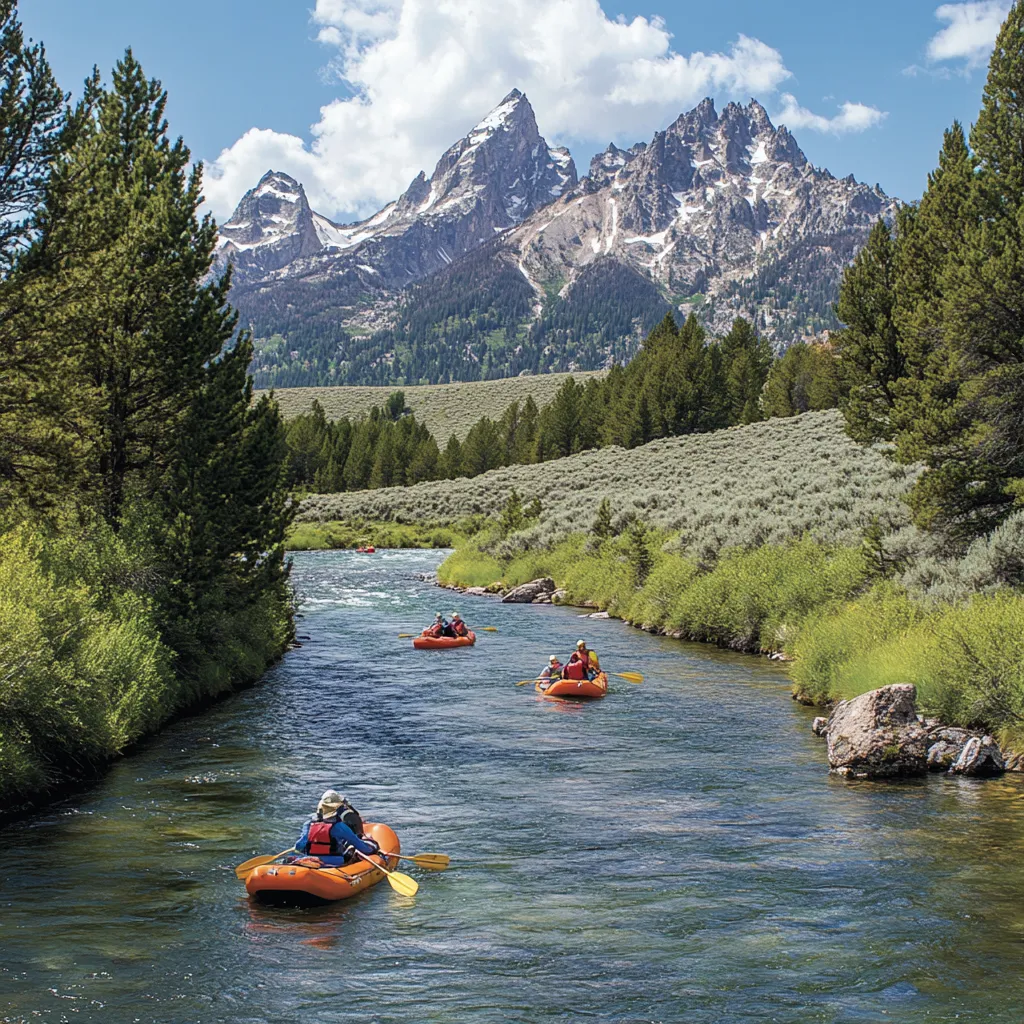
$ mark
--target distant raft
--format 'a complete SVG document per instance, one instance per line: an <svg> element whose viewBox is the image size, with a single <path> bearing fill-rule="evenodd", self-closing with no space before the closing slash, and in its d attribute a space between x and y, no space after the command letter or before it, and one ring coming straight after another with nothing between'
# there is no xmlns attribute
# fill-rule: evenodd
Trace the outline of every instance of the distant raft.
<svg viewBox="0 0 1024 1024"><path fill-rule="evenodd" d="M376 550L374 546L370 545L371 546L361 546L356 549L357 553L372 554Z"/></svg>
<svg viewBox="0 0 1024 1024"><path fill-rule="evenodd" d="M341 867L313 867L316 858L303 857L292 863L276 863L257 867L245 878L246 891L259 902L281 905L314 905L349 898L377 884L387 876L377 867L361 858ZM370 859L392 871L398 866L398 859L393 855L400 852L400 842L395 832L387 824L366 824L364 834L380 845L381 852Z"/></svg>
<svg viewBox="0 0 1024 1024"><path fill-rule="evenodd" d="M413 639L413 647L420 650L442 649L471 646L475 644L476 636L473 631L469 631L465 637L434 637L422 635Z"/></svg>
<svg viewBox="0 0 1024 1024"><path fill-rule="evenodd" d="M606 696L608 691L608 678L606 672L601 672L592 680L559 679L546 688L542 687L544 681L538 681L535 685L535 691L546 697L565 700L589 700L602 698Z"/></svg>

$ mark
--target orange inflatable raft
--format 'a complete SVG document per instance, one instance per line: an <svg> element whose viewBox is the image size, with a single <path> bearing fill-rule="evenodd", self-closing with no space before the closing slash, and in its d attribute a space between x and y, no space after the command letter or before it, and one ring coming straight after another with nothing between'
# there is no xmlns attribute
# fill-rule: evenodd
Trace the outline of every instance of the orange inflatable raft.
<svg viewBox="0 0 1024 1024"><path fill-rule="evenodd" d="M259 901L281 905L315 904L349 898L377 884L386 877L377 865L358 859L342 867L317 867L300 863L278 863L257 867L246 877L245 884L248 893ZM365 834L380 846L381 852L370 859L392 871L398 866L398 859L392 855L400 853L400 842L395 832L387 824L365 824ZM310 862L316 858L301 858Z"/></svg>
<svg viewBox="0 0 1024 1024"><path fill-rule="evenodd" d="M442 649L471 646L475 644L476 637L474 632L470 631L465 637L442 637L438 638L422 635L413 639L413 647L421 650Z"/></svg>
<svg viewBox="0 0 1024 1024"><path fill-rule="evenodd" d="M592 680L582 680L560 679L544 688L544 682L538 681L535 685L536 691L546 697L571 700L576 699L596 699L606 697L608 690L608 678L606 673L601 672Z"/></svg>

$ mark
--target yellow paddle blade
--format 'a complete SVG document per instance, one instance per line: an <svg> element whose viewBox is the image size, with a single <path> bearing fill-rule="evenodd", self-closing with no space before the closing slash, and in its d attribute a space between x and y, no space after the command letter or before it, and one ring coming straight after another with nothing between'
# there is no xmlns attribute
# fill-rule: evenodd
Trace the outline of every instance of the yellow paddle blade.
<svg viewBox="0 0 1024 1024"><path fill-rule="evenodd" d="M420 867L428 870L441 871L447 869L450 864L450 857L447 855L432 853L426 853L407 857L400 858L410 860Z"/></svg>
<svg viewBox="0 0 1024 1024"><path fill-rule="evenodd" d="M614 673L617 677L625 679L630 682L638 684L643 682L644 678L643 674L632 672L627 672L623 673Z"/></svg>
<svg viewBox="0 0 1024 1024"><path fill-rule="evenodd" d="M537 682L542 680L532 678L519 681L515 684L517 687Z"/></svg>
<svg viewBox="0 0 1024 1024"><path fill-rule="evenodd" d="M410 876L400 872L395 871L391 871L386 874L388 881L393 889L402 895L410 897L415 896L419 887L417 882Z"/></svg>
<svg viewBox="0 0 1024 1024"><path fill-rule="evenodd" d="M498 631L498 627L489 626L487 627L480 627L480 631L485 631L496 632Z"/></svg>
<svg viewBox="0 0 1024 1024"><path fill-rule="evenodd" d="M237 878L243 879L256 868L274 861L288 853L293 852L293 848L288 848L280 853L272 856L259 856L246 861L236 867L235 872Z"/></svg>
<svg viewBox="0 0 1024 1024"><path fill-rule="evenodd" d="M403 634L398 634L398 638L410 638L419 636L422 634L414 633L401 633Z"/></svg>

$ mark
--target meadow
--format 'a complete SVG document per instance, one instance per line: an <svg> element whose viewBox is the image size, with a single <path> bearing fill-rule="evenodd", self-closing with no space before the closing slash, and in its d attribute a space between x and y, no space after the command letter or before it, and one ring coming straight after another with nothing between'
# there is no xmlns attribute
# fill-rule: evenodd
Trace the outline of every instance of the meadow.
<svg viewBox="0 0 1024 1024"><path fill-rule="evenodd" d="M367 414L373 406L383 407L394 390L402 390L406 398L406 406L431 432L442 447L452 434L463 440L473 425L485 414L497 420L514 401L524 402L532 396L539 409L549 404L561 384L570 376L581 382L591 377L604 375L604 371L542 374L493 380L435 385L414 385L399 387L354 386L286 388L275 390L274 394L286 419L309 412L315 399L319 401L329 419L358 418Z"/></svg>
<svg viewBox="0 0 1024 1024"><path fill-rule="evenodd" d="M907 525L909 518L901 500L917 471L889 463L880 449L856 444L843 432L840 414L830 410L703 434L663 439L629 450L613 446L535 465L505 467L477 477L344 494L313 495L302 503L300 523L361 518L381 521L450 524L470 515L497 516L514 486L526 502L537 497L543 509L537 522L504 543L518 550L549 547L572 534L589 529L597 504L606 496L618 521L641 515L652 527L675 534L677 547L702 561L713 560L724 548L782 542L808 534L828 543L857 543L870 523L880 521L888 534Z"/></svg>

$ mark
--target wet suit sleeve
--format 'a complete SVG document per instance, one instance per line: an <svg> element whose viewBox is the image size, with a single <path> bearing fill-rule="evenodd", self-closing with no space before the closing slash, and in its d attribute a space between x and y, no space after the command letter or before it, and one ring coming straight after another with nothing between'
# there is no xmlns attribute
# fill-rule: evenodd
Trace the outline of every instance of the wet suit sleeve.
<svg viewBox="0 0 1024 1024"><path fill-rule="evenodd" d="M299 838L295 844L295 849L302 853L307 853L309 844L308 837L310 824L308 821L303 828Z"/></svg>
<svg viewBox="0 0 1024 1024"><path fill-rule="evenodd" d="M377 852L379 848L375 843L363 839L356 835L348 826L341 822L336 822L331 829L331 837L335 840L339 847L346 846L351 846L363 853L369 855Z"/></svg>

